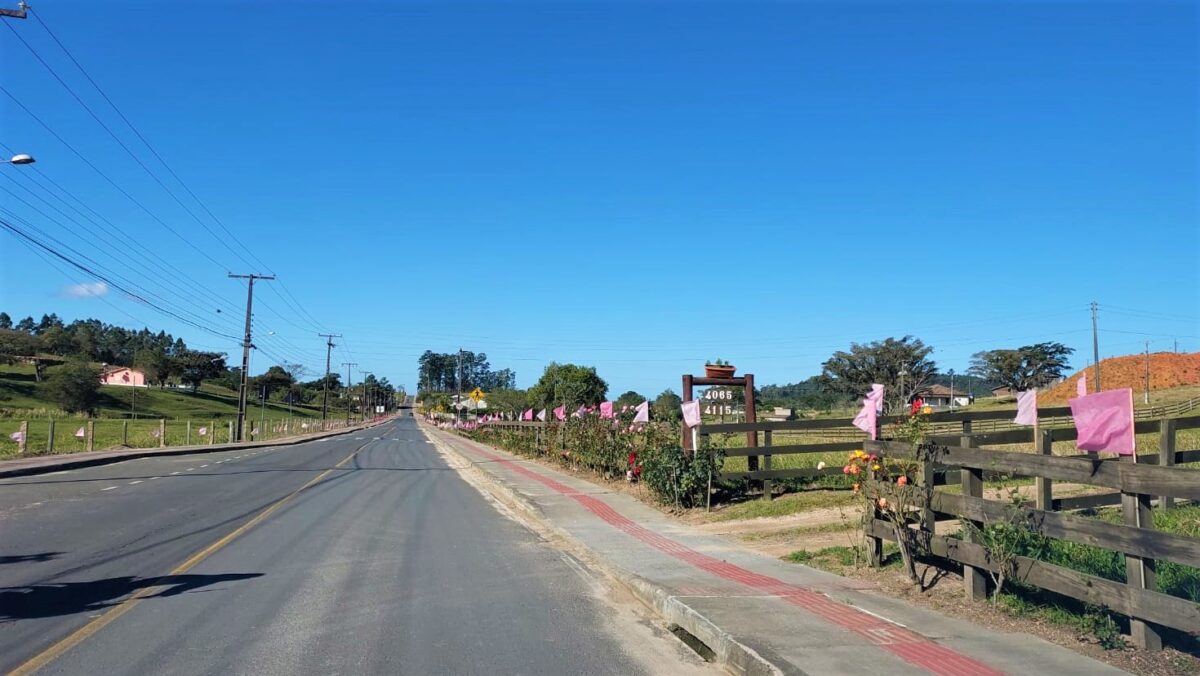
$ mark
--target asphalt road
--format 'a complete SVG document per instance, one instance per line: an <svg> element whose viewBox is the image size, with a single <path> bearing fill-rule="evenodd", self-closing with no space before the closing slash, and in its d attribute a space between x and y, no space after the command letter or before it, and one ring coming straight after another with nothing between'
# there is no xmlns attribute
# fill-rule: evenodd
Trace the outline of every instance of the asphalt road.
<svg viewBox="0 0 1200 676"><path fill-rule="evenodd" d="M295 446L144 459L47 475L0 480L0 671L38 664L38 673L89 674L196 673L583 674L692 673L709 670L671 635L653 627L637 609L619 600L587 568L502 513L456 474L408 418L365 431Z"/></svg>

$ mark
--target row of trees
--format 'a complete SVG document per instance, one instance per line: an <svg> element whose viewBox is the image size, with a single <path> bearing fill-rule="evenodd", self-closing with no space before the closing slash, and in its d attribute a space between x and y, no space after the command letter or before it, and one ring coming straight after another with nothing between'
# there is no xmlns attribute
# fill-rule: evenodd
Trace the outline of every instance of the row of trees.
<svg viewBox="0 0 1200 676"><path fill-rule="evenodd" d="M419 358L418 391L423 392L445 392L468 391L478 387L487 391L515 388L516 373L509 369L493 370L485 353L475 353L467 350L451 353L436 353L427 349Z"/></svg>
<svg viewBox="0 0 1200 676"><path fill-rule="evenodd" d="M836 352L823 363L822 373L796 384L765 386L754 394L759 405L822 409L848 404L862 397L875 382L885 385L885 408L890 412L901 411L916 394L935 384L949 384L949 376L940 372L931 356L934 349L916 337L906 336L862 344L852 343L849 350ZM526 390L513 389L511 380L498 388L483 387L480 375L489 373L485 356L464 353L464 365L470 361L472 369L463 368L464 380L471 374L470 388L478 385L488 392L488 410L509 412L564 406L573 411L578 406L594 405L606 399L608 386L592 366L550 363L536 384ZM1015 348L979 352L973 355L968 373L959 375L955 391L1003 386L1017 391L1046 386L1061 379L1070 369L1068 358L1074 350L1054 341ZM420 359L422 390L418 398L430 406L449 410L450 397L437 395L454 390L458 355L427 352ZM673 419L679 416L680 397L669 389L653 400L656 417ZM630 390L617 399L618 404L639 403L646 398Z"/></svg>

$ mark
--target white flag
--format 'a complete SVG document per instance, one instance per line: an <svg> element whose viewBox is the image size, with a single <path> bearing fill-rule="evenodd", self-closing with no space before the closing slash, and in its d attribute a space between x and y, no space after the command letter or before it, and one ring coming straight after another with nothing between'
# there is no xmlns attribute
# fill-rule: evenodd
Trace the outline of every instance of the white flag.
<svg viewBox="0 0 1200 676"><path fill-rule="evenodd" d="M649 401L647 400L636 406L636 414L632 422L635 423L649 423Z"/></svg>
<svg viewBox="0 0 1200 676"><path fill-rule="evenodd" d="M691 401L683 402L681 405L683 416L683 421L689 428L698 426L701 422L700 403L697 399Z"/></svg>
<svg viewBox="0 0 1200 676"><path fill-rule="evenodd" d="M85 427L81 427L73 434L77 438L85 438L86 434Z"/></svg>

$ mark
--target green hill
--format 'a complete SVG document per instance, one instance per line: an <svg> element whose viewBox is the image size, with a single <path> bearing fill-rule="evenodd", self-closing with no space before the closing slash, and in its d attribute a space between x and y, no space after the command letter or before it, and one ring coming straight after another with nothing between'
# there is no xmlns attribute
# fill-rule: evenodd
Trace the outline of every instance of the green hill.
<svg viewBox="0 0 1200 676"><path fill-rule="evenodd" d="M186 388L170 389L101 386L97 416L103 418L163 418L181 420L207 420L234 418L237 412L237 392L219 386L205 384L196 394ZM0 417L26 419L57 417L67 417L55 403L43 397L35 377L33 367L28 365L0 366ZM273 401L266 404L265 418L284 418L288 416L288 404ZM291 416L298 418L320 418L320 407L293 405ZM250 413L257 417L261 414L257 399L252 397L250 401ZM330 416L335 414L332 400Z"/></svg>

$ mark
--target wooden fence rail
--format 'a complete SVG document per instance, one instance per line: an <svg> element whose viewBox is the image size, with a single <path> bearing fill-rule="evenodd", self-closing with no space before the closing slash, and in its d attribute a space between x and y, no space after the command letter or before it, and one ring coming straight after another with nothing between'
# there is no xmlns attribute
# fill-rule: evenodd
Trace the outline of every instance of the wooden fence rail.
<svg viewBox="0 0 1200 676"><path fill-rule="evenodd" d="M998 570L997 557L974 541L937 535L935 521L938 517L972 522L979 526L1013 518L1011 503L983 498L983 472L1037 478L1036 501L1020 508L1019 523L1044 536L1092 546L1124 554L1126 562L1126 582L1117 582L1034 559L1017 556L1012 577L1028 584L1127 615L1135 644L1147 649L1161 648L1161 625L1194 635L1200 634L1200 603L1156 591L1156 562L1167 561L1188 566L1200 566L1200 539L1154 530L1151 503L1157 498L1160 508L1168 508L1173 500L1200 501L1200 470L1175 465L1200 460L1200 450L1177 451L1174 437L1178 430L1200 428L1200 417L1137 422L1139 432L1160 431L1162 451L1156 455L1102 458L1095 454L1084 456L1054 456L1049 454L1051 440L1074 438L1074 430L1045 431L1037 453L1023 453L975 447L968 436L964 445L926 445L919 459L928 466L955 469L960 480L961 496L937 490L933 475L916 478L914 493L927 496L920 508L929 512L932 518L919 520L917 542L925 555L957 562L964 566L964 586L969 599L982 600L985 588L984 572ZM1124 515L1121 525L1057 511L1063 503L1052 498L1054 480L1115 489ZM918 454L909 442L867 441L863 449L886 458L916 458ZM891 525L879 519L869 519L866 529L870 551L879 552L883 541L896 539Z"/></svg>

